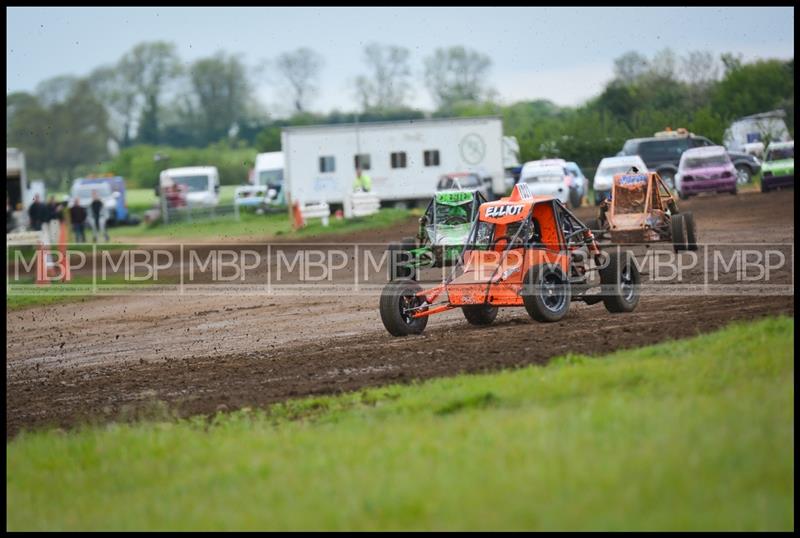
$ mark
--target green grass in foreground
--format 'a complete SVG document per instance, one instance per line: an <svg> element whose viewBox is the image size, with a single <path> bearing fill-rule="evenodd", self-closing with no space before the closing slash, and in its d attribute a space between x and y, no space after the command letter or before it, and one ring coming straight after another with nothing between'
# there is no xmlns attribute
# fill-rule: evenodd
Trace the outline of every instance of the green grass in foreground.
<svg viewBox="0 0 800 538"><path fill-rule="evenodd" d="M779 318L734 326L713 334L614 354L602 359L570 356L549 365L493 374L447 378L412 386L391 386L338 397L308 399L275 406L267 412L245 410L218 416L209 427L202 419L90 427L81 431L22 434L7 444L7 529L704 529L794 529L793 318Z"/></svg>
<svg viewBox="0 0 800 538"><path fill-rule="evenodd" d="M319 219L311 219L304 228L294 232L288 213L283 212L274 214L260 215L243 211L239 222L232 216L212 219L153 226L140 225L136 227L119 228L116 234L124 240L153 238L178 240L185 239L215 239L219 240L234 239L238 237L274 237L297 238L390 227L406 219L412 212L408 210L385 208L376 214L366 217L338 220L331 217L329 227L323 227Z"/></svg>
<svg viewBox="0 0 800 538"><path fill-rule="evenodd" d="M108 291L123 292L119 287L146 286L151 286L156 283L152 280L127 280L123 274L109 274L104 279L100 276L94 281L92 276L74 275L69 282L61 282L55 281L45 286L34 286L34 278L28 277L15 280L14 284L20 286L7 294L7 311L36 306L42 306L67 302L81 302L99 296L108 296ZM179 281L179 277L159 276L157 284L162 285L174 284Z"/></svg>

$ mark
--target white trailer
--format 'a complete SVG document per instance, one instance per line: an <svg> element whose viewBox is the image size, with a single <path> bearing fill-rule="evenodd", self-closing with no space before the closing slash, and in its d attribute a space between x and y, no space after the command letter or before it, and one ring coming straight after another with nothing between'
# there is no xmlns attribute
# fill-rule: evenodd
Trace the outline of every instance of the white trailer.
<svg viewBox="0 0 800 538"><path fill-rule="evenodd" d="M33 195L27 182L25 157L23 152L16 148L7 148L7 195L12 208L15 208L18 203L22 203L24 209L27 210L32 201Z"/></svg>
<svg viewBox="0 0 800 538"><path fill-rule="evenodd" d="M437 182L443 174L457 172L477 172L491 184L493 193L499 196L506 193L504 177L504 145L502 119L498 117L435 119L293 127L282 129L282 148L285 159L284 182L287 202L341 204L352 190L358 165L372 177L372 191L383 201L405 202L430 199L436 190Z"/></svg>
<svg viewBox="0 0 800 538"><path fill-rule="evenodd" d="M779 142L790 141L791 137L785 122L786 113L782 109L768 112L756 114L740 118L732 123L723 136L723 142L728 151L751 153L753 149L763 151L765 139L769 142Z"/></svg>

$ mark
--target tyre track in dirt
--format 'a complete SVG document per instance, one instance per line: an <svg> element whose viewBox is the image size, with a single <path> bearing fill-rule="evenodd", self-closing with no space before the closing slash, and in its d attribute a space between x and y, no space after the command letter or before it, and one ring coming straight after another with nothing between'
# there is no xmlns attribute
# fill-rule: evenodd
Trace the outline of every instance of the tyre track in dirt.
<svg viewBox="0 0 800 538"><path fill-rule="evenodd" d="M574 304L567 318L557 325L532 322L522 309L503 309L493 327L471 328L457 310L432 319L424 335L394 339L384 332L377 310L377 298L294 297L248 298L205 297L105 299L7 313L7 437L24 428L48 426L70 427L85 421L106 421L137 417L155 401L164 402L181 417L249 406L261 406L295 397L329 394L392 383L546 363L550 358L569 352L595 355L710 331L737 320L748 320L775 314L794 315L794 296L643 297L636 313L612 316L600 305ZM703 242L793 242L793 191L732 197L698 198L681 204L682 209L694 211ZM384 241L414 232L413 221L391 232L356 234L350 241ZM793 282L793 273L778 274L776 282ZM41 334L41 326L62 327L53 334ZM702 281L702 270L691 273L691 281ZM581 208L578 216L589 217L593 208Z"/></svg>

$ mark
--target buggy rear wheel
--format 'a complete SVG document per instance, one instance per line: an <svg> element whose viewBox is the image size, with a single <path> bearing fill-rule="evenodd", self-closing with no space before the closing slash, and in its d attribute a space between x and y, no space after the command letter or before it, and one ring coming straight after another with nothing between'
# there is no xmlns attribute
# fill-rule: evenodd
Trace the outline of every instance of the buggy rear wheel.
<svg viewBox="0 0 800 538"><path fill-rule="evenodd" d="M608 265L600 270L600 275L602 290L601 294L604 305L609 312L616 313L633 312L639 301L639 293L640 275L632 253L628 251L614 251L610 253Z"/></svg>
<svg viewBox="0 0 800 538"><path fill-rule="evenodd" d="M462 307L462 311L465 318L470 324L478 326L489 325L494 321L500 308L489 305L475 305L473 306L466 306Z"/></svg>
<svg viewBox="0 0 800 538"><path fill-rule="evenodd" d="M687 249L687 229L686 222L684 219L684 214L681 213L672 215L670 220L671 232L671 238L673 243L674 251L677 252Z"/></svg>
<svg viewBox="0 0 800 538"><path fill-rule="evenodd" d="M687 249L691 251L695 251L698 249L695 224L692 212L682 213L685 222L686 230L687 245Z"/></svg>
<svg viewBox="0 0 800 538"><path fill-rule="evenodd" d="M561 320L568 312L571 300L571 291L568 279L559 266L548 264L543 264L531 268L526 275L522 296L524 305L531 318L540 322L555 322Z"/></svg>
<svg viewBox="0 0 800 538"><path fill-rule="evenodd" d="M423 288L415 281L405 279L389 282L383 289L380 300L380 311L381 319L388 332L394 336L403 336L422 333L428 323L428 317L412 318L413 311L408 313L408 309L421 306L424 300L416 296Z"/></svg>

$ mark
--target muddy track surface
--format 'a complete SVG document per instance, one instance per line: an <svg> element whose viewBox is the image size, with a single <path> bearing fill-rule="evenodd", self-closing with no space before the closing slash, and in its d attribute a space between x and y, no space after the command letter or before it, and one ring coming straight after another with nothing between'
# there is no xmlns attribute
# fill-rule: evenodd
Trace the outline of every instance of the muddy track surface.
<svg viewBox="0 0 800 538"><path fill-rule="evenodd" d="M646 296L633 314L611 315L600 305L573 304L567 318L557 325L533 323L523 309L504 309L491 327L476 328L467 324L457 309L431 319L424 335L393 339L381 327L376 296L309 296L301 295L268 297L186 296L137 296L113 297L7 312L7 438L21 430L50 426L71 427L86 421L106 421L137 417L159 400L183 416L265 405L286 399L452 375L547 363L550 358L569 352L595 355L710 331L732 322L779 314L794 315L794 295ZM781 192L695 198L680 204L683 211L693 211L702 242L729 243L793 243L793 191ZM361 232L345 238L352 242L385 242L415 233L413 220L392 230ZM793 264L773 275L773 282L792 284ZM689 282L702 283L705 277L702 268L689 272ZM579 217L592 217L594 207L577 210Z"/></svg>

